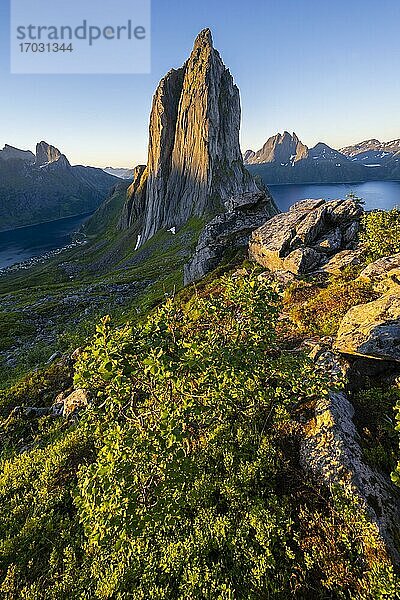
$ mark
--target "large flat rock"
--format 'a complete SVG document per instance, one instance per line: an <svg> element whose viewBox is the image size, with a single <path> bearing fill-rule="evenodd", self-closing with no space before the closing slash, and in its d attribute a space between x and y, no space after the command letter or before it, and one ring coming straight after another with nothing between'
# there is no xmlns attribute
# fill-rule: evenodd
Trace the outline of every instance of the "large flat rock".
<svg viewBox="0 0 400 600"><path fill-rule="evenodd" d="M359 355L379 359L400 361L400 293L389 293L372 302L352 307L345 316L341 323L335 344L335 349L341 353Z"/></svg>

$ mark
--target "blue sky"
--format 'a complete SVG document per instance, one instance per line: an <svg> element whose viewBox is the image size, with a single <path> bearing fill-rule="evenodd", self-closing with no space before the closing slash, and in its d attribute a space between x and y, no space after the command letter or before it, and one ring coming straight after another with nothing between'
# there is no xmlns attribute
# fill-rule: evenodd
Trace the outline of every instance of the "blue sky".
<svg viewBox="0 0 400 600"><path fill-rule="evenodd" d="M149 112L153 93L160 78L172 67L180 67L189 54L196 34L204 27L212 28L215 43L241 90L242 106L242 149L258 149L270 135L283 130L295 131L304 142L310 146L322 140L335 148L372 137L387 140L400 137L400 34L400 0L253 0L249 2L234 0L152 0L152 71L150 75L9 75L9 0L0 0L0 142L33 149L36 142L43 139L57 146L75 163L98 165L133 166L146 161Z"/></svg>

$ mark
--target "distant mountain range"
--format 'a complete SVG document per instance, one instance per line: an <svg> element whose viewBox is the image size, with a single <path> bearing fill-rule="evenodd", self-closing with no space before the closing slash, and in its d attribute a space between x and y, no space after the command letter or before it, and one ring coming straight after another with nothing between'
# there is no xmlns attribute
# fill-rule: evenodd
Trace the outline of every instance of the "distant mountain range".
<svg viewBox="0 0 400 600"><path fill-rule="evenodd" d="M105 172L121 179L130 180L128 179L133 179L134 173L134 169L124 168L119 168L107 167L103 169Z"/></svg>
<svg viewBox="0 0 400 600"><path fill-rule="evenodd" d="M400 179L400 139L389 142L381 142L375 139L366 141L338 150L334 149L323 143L318 143L314 148L309 148L301 142L295 133L291 134L285 131L269 138L262 148L256 152L248 149L244 154L244 161L250 171L262 178L265 184L344 182L376 180L393 180Z"/></svg>
<svg viewBox="0 0 400 600"><path fill-rule="evenodd" d="M117 183L118 179L98 168L79 166L71 166L66 156L57 149L46 142L42 141L37 144L35 154L28 150L22 150L6 144L0 152L0 231L86 213L94 211L102 202L112 187Z"/></svg>

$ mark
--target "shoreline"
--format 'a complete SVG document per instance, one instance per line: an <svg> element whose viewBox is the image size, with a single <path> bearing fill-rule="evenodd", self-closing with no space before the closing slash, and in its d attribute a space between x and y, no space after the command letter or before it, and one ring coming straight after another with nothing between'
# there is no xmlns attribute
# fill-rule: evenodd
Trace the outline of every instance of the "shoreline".
<svg viewBox="0 0 400 600"><path fill-rule="evenodd" d="M88 240L86 238L82 240L77 240L70 243L57 249L51 250L45 253L14 264L1 268L0 269L0 278L2 277L18 271L27 270L37 265L42 264L50 260L54 257L59 255L68 250L87 244Z"/></svg>
<svg viewBox="0 0 400 600"><path fill-rule="evenodd" d="M70 219L81 217L89 217L94 214L94 211L87 213L80 213L73 215L62 217L58 219L54 219L46 221L39 222L27 225L19 226L14 228L8 229L0 229L0 235L4 233L9 233L20 230L30 228L36 227L47 224L56 223Z"/></svg>
<svg viewBox="0 0 400 600"><path fill-rule="evenodd" d="M267 187L285 186L294 185L300 186L307 185L320 185L318 186L327 185L358 185L372 183L400 183L400 179L391 179L389 180L374 180L360 181L338 182L300 182L276 183L270 184L272 183L266 183Z"/></svg>

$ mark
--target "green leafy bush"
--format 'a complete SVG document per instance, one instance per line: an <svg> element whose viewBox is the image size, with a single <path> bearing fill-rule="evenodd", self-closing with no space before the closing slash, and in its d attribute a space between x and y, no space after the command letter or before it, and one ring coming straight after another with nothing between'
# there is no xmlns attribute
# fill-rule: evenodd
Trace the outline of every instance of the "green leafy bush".
<svg viewBox="0 0 400 600"><path fill-rule="evenodd" d="M369 252L370 259L374 260L400 252L400 209L396 207L389 211L375 211L365 214L362 223L362 231L360 235L360 241L365 244Z"/></svg>
<svg viewBox="0 0 400 600"><path fill-rule="evenodd" d="M373 466L390 474L396 464L397 446L398 442L394 422L393 413L396 402L400 402L400 391L396 388L372 387L355 394L352 400L355 410L354 420L358 430L361 434L360 441L366 461Z"/></svg>
<svg viewBox="0 0 400 600"><path fill-rule="evenodd" d="M278 314L277 297L267 284L245 277L225 277L213 284L211 294L196 295L184 307L170 300L137 329L110 330L107 318L99 327L96 339L81 360L75 383L96 392L97 399L87 422L97 429L98 457L92 465L79 469L79 488L75 499L88 541L86 550L91 559L91 578L96 584L96 598L209 599L311 598L342 597L350 590L360 598L369 598L369 589L393 588L393 575L383 556L377 555L378 539L354 512L346 525L338 514L332 519L338 538L324 546L322 522L329 529L327 516L313 519L311 506L294 509L294 489L301 484L288 452L301 428L291 416L305 403L327 393L327 384L304 357L281 354L274 339ZM331 556L339 557L346 568L339 569ZM315 531L311 548L306 542L313 527ZM364 547L369 547L371 566L364 556Z"/></svg>
<svg viewBox="0 0 400 600"><path fill-rule="evenodd" d="M400 458L399 460L396 468L392 474L392 479L394 483L400 487ZM400 433L400 399L399 399L395 407L396 417L396 431ZM400 440L399 442L399 456L400 454Z"/></svg>
<svg viewBox="0 0 400 600"><path fill-rule="evenodd" d="M314 364L300 354L281 351L275 338L280 309L278 296L265 281L243 274L212 280L203 288L167 301L137 326L112 329L108 318L103 319L92 342L79 359L74 383L91 391L92 404L77 424L42 418L28 448L21 448L17 430L0 458L0 594L7 600L178 599L249 600L275 599L316 600L353 598L359 600L394 599L396 578L376 528L351 495L319 486L300 468L299 441L304 434L304 414L319 397L328 393L328 383L315 370ZM60 384L61 371L55 366L16 385L9 399L5 391L2 400L6 414L17 403L35 402L47 405Z"/></svg>

